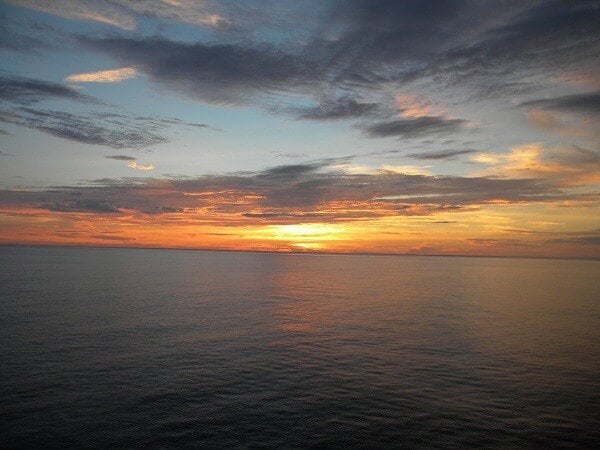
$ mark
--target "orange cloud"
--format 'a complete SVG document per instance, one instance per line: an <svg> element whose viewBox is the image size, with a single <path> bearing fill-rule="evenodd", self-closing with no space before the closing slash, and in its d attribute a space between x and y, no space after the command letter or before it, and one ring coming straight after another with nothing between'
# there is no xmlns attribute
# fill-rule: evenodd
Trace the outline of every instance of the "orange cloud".
<svg viewBox="0 0 600 450"><path fill-rule="evenodd" d="M65 79L65 81L82 83L88 83L92 82L99 83L108 83L119 82L136 77L137 73L135 67L124 67L122 68L92 72L82 73L69 75Z"/></svg>
<svg viewBox="0 0 600 450"><path fill-rule="evenodd" d="M430 116L441 116L445 115L445 111L442 109L437 107L430 101L416 95L404 93L400 93L395 95L396 104L401 116L408 118L416 118Z"/></svg>
<svg viewBox="0 0 600 450"><path fill-rule="evenodd" d="M552 177L542 182L519 176L549 158L539 144L530 144L505 155L496 155L492 167L520 177L509 179L482 177L451 177L403 174L392 171L354 174L330 169L331 162L280 166L249 174L206 175L195 179L164 179L142 178L109 179L90 184L44 190L0 190L0 243L132 246L274 251L476 254L591 256L598 255L599 246L595 245L599 196L592 193L573 193L560 187L562 180ZM555 151L551 154L562 162L591 159L593 154Z"/></svg>
<svg viewBox="0 0 600 450"><path fill-rule="evenodd" d="M156 167L152 164L145 165L139 164L135 161L129 161L128 163L127 161L127 166L136 170L144 171L148 171L152 170Z"/></svg>
<svg viewBox="0 0 600 450"><path fill-rule="evenodd" d="M548 149L539 143L530 143L513 148L511 152L506 154L479 153L469 158L474 162L492 166L488 169L479 174L503 178L535 178L549 180L561 186L571 186L590 185L600 183L600 153L576 146L559 146Z"/></svg>

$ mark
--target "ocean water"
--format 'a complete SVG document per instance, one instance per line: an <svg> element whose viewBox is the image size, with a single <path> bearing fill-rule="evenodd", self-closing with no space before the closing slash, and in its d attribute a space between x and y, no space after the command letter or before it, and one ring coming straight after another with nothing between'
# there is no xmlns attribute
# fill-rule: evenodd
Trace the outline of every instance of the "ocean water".
<svg viewBox="0 0 600 450"><path fill-rule="evenodd" d="M596 446L600 438L600 262L579 260L341 255L287 255L220 252L80 248L0 247L0 446L173 447L191 445L239 447L390 446L421 447Z"/></svg>

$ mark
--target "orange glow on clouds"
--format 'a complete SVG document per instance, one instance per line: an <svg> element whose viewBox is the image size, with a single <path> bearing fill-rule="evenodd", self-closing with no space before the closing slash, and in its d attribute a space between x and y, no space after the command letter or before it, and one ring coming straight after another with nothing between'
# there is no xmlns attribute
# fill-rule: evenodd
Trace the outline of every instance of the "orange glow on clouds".
<svg viewBox="0 0 600 450"><path fill-rule="evenodd" d="M218 221L198 220L195 214L172 214L144 215L133 213L111 218L95 213L62 213L36 209L4 210L0 212L1 243L185 248L289 252L342 252L498 255L599 257L596 247L584 244L585 231L578 233L570 230L586 230L598 225L596 217L600 214L599 207L581 207L577 210L544 205L489 205L480 209L460 213L444 212L432 217L387 217L341 223L300 223L279 225L250 223L227 226L219 225Z"/></svg>

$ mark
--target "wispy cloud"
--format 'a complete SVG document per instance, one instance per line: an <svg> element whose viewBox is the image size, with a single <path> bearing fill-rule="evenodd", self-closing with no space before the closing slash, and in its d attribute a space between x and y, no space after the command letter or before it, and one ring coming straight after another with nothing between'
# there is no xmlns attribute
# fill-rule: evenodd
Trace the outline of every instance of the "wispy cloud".
<svg viewBox="0 0 600 450"><path fill-rule="evenodd" d="M123 68L75 74L70 75L65 78L65 81L81 83L112 83L119 82L136 77L137 73L134 67L125 67Z"/></svg>
<svg viewBox="0 0 600 450"><path fill-rule="evenodd" d="M137 162L137 158L131 156L123 155L108 155L103 158L126 162L127 166L133 169L141 171L150 171L156 168L153 164L141 164Z"/></svg>
<svg viewBox="0 0 600 450"><path fill-rule="evenodd" d="M137 28L137 19L144 16L166 19L173 19L188 23L211 27L227 27L230 22L216 10L216 4L202 0L191 0L183 2L172 0L148 0L141 2L132 2L125 0L80 0L76 1L64 0L54 0L49 2L32 0L6 0L10 3L69 19L90 21L113 26L128 30L133 30Z"/></svg>
<svg viewBox="0 0 600 450"><path fill-rule="evenodd" d="M0 122L8 123L40 131L61 138L86 144L108 146L116 149L145 147L169 141L165 131L173 126L182 126L200 129L218 130L206 124L186 121L178 118L149 115L145 116L106 111L84 112L73 113L65 111L38 108L31 105L48 100L58 99L80 102L96 107L109 108L95 98L84 95L69 86L41 80L18 77L0 76L0 100L4 101L8 108L0 109Z"/></svg>
<svg viewBox="0 0 600 450"><path fill-rule="evenodd" d="M118 123L107 120L92 113L84 113L74 114L62 111L49 110L25 107L20 107L7 111L0 111L0 122L5 122L37 130L61 138L85 144L109 146L116 149L145 147L159 143L167 142L167 138L142 122L131 119L123 120Z"/></svg>
<svg viewBox="0 0 600 450"><path fill-rule="evenodd" d="M458 156L466 155L476 153L476 150L472 149L446 149L448 150L431 151L427 152L415 153L411 153L406 156L413 158L423 160L439 160L450 159L454 158Z"/></svg>
<svg viewBox="0 0 600 450"><path fill-rule="evenodd" d="M9 77L0 75L0 99L11 103L22 104L31 104L50 99L58 99L69 100L92 103L99 103L96 99L85 95L70 87L57 83L36 79L17 77Z"/></svg>

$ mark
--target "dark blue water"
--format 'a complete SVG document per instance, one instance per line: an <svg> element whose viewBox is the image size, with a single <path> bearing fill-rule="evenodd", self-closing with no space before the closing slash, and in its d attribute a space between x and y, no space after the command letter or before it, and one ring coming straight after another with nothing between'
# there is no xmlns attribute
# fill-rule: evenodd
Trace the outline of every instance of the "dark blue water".
<svg viewBox="0 0 600 450"><path fill-rule="evenodd" d="M219 446L453 446L594 446L600 439L600 261L530 259L297 255L114 249L0 247L0 393L1 397L0 446L53 446L168 447L190 445Z"/></svg>

